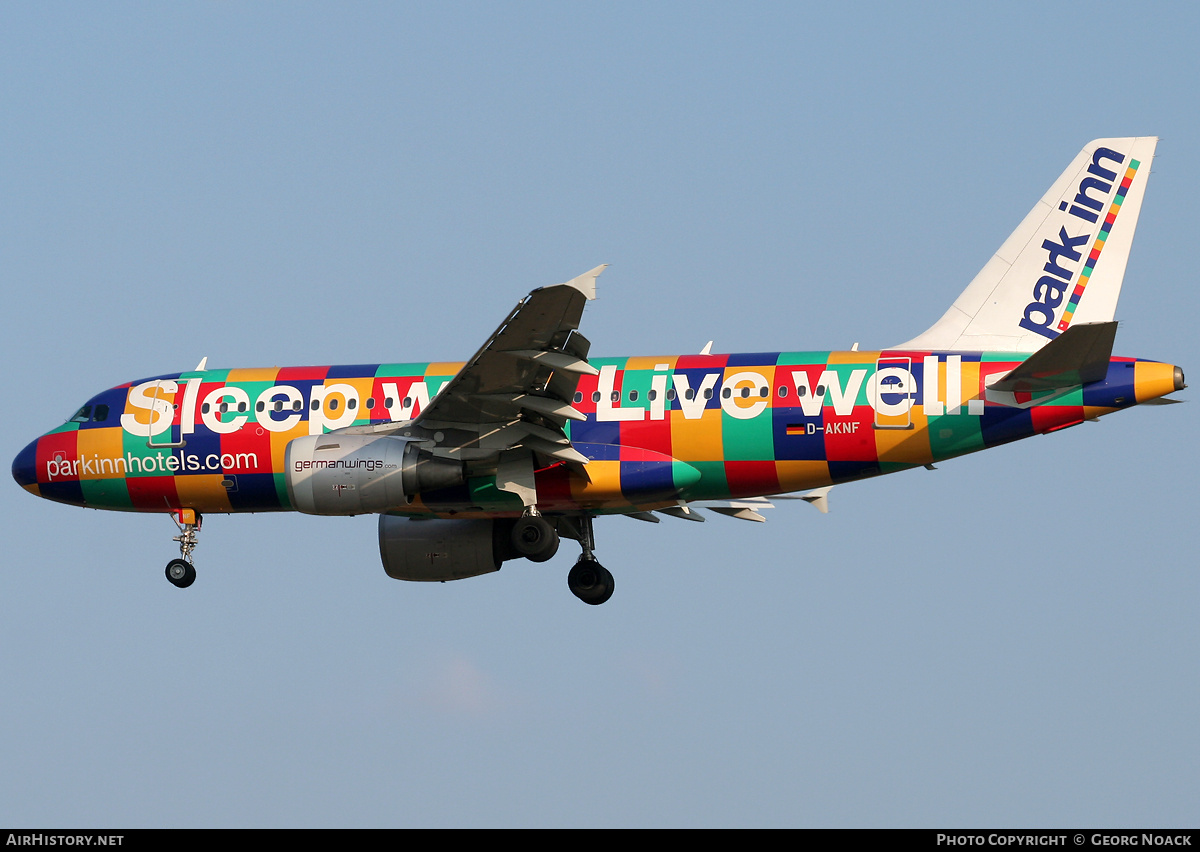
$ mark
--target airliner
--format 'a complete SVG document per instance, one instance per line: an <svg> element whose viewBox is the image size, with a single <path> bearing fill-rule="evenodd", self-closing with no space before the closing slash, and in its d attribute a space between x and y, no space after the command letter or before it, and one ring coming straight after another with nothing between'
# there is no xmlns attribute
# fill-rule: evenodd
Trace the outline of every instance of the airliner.
<svg viewBox="0 0 1200 852"><path fill-rule="evenodd" d="M1035 435L1050 433L1139 404L1173 402L1167 395L1185 388L1183 370L1170 364L1113 355L1116 307L1155 149L1156 137L1099 138L1085 146L937 323L907 342L882 350L771 352L592 358L590 341L577 329L604 265L564 283L532 290L466 363L425 362L244 369L195 369L126 382L89 398L67 421L26 445L11 466L16 482L35 496L86 508L167 514L177 526L180 557L166 564L166 577L176 587L189 587L197 577L192 558L204 514L292 510L327 517L377 513L380 556L387 575L409 581L451 581L496 571L509 560L549 561L565 537L580 544L580 556L568 573L568 588L586 604L602 604L613 595L614 577L595 557L594 519L617 514L655 523L663 516L703 521L702 509L741 520L761 521L777 499L803 499L825 511L831 486L935 463Z"/></svg>

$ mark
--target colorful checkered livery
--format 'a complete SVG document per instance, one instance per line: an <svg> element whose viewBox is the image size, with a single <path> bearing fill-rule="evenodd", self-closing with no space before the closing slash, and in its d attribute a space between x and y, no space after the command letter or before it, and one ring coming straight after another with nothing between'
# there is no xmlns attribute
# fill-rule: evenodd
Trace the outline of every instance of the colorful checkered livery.
<svg viewBox="0 0 1200 852"><path fill-rule="evenodd" d="M1057 327L1060 332L1068 328L1110 233L1112 227L1119 213L1127 193L1140 164L1139 160L1131 160L1115 196L1105 217L1101 228L1093 243L1078 282L1070 295L1067 306Z"/></svg>
<svg viewBox="0 0 1200 852"><path fill-rule="evenodd" d="M606 514L652 509L684 501L775 494L839 483L930 463L1067 426L1174 391L1174 367L1156 362L1113 357L1104 381L1040 394L998 393L988 388L989 378L1010 371L1027 356L1004 353L850 351L591 359L600 375L580 378L572 403L587 419L567 423L571 445L588 459L585 477L570 464L552 463L536 471L537 506L545 512ZM221 370L171 374L115 387L89 400L73 419L29 445L13 465L36 473L24 487L42 497L87 507L153 512L187 508L208 513L291 509L284 470L285 448L292 439L346 427L412 420L462 365L452 363ZM422 494L399 511L415 515L471 516L521 514L520 497L497 488L494 473L469 477L463 485Z"/></svg>

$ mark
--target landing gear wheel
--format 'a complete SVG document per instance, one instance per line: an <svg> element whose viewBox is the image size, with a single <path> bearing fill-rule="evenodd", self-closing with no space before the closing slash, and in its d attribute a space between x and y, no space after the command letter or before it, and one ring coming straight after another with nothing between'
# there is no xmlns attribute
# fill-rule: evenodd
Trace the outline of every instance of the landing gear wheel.
<svg viewBox="0 0 1200 852"><path fill-rule="evenodd" d="M610 572L593 559L581 558L570 571L568 577L568 585L572 593L587 604L596 605L604 603L612 596L615 586L614 578Z"/></svg>
<svg viewBox="0 0 1200 852"><path fill-rule="evenodd" d="M200 513L191 508L182 508L177 511L173 511L171 517L181 534L172 539L179 543L181 558L172 560L166 566L165 573L169 582L180 588L188 588L196 580L196 571L190 560L193 551L198 543L198 533L202 520Z"/></svg>
<svg viewBox="0 0 1200 852"><path fill-rule="evenodd" d="M175 559L168 563L165 570L166 578L175 586L181 588L189 587L196 580L196 572L194 567L191 563L181 559Z"/></svg>
<svg viewBox="0 0 1200 852"><path fill-rule="evenodd" d="M514 524L511 535L511 543L517 554L534 562L544 562L550 559L556 554L559 544L559 536L553 524L540 515L530 515L521 518Z"/></svg>

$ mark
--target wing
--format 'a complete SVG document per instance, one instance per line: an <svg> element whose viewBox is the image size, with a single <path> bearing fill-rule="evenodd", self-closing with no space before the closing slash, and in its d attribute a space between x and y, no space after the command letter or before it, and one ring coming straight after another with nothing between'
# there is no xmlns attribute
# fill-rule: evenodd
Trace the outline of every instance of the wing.
<svg viewBox="0 0 1200 852"><path fill-rule="evenodd" d="M435 439L435 455L460 458L476 469L496 467L498 488L520 494L527 505L536 505L532 471L547 464L563 461L582 470L588 459L572 447L564 429L567 420L582 420L586 417L570 405L580 375L595 375L599 372L586 361L591 343L577 331L587 301L595 298L597 276L605 270L607 263L563 284L535 289L519 303L486 342L413 421L370 427L371 432L384 434L402 430Z"/></svg>
<svg viewBox="0 0 1200 852"><path fill-rule="evenodd" d="M571 408L570 401L579 374L597 375L597 371L586 362L590 343L576 332L587 300L594 299L596 278L608 265L602 265L564 284L535 289L516 306L491 337L413 422L424 428L467 427L505 423L520 419L541 424L547 420L561 427L567 419L584 419L584 415Z"/></svg>
<svg viewBox="0 0 1200 852"><path fill-rule="evenodd" d="M826 486L796 494L777 494L770 497L753 497L725 500L707 500L687 502L655 510L659 513L687 520L702 522L706 519L695 508L704 508L716 513L742 520L761 522L766 522L766 518L759 512L775 508L773 500L802 500L814 506L822 513L828 513L828 495L834 486ZM628 517L656 523L660 520L653 512L640 511L623 513Z"/></svg>

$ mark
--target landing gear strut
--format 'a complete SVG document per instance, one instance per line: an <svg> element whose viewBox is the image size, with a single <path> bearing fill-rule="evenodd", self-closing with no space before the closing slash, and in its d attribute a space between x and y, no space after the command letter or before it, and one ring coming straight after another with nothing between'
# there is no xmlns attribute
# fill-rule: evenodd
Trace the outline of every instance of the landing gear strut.
<svg viewBox="0 0 1200 852"><path fill-rule="evenodd" d="M612 596L615 586L613 575L595 559L593 553L594 542L592 522L592 517L584 515L577 519L580 545L582 550L581 556L568 574L568 585L572 593L587 604L596 605L604 603Z"/></svg>
<svg viewBox="0 0 1200 852"><path fill-rule="evenodd" d="M196 571L190 560L192 552L198 544L198 534L202 521L201 514L190 509L183 509L171 516L181 534L172 539L179 543L182 558L171 560L167 565L165 571L166 579L180 589L188 587L196 580Z"/></svg>

